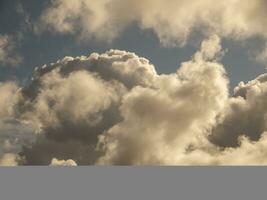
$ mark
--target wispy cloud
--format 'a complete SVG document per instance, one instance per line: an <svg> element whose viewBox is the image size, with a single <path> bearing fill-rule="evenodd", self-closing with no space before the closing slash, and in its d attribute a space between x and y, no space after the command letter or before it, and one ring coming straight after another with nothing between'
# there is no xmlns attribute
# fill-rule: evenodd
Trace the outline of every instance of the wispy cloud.
<svg viewBox="0 0 267 200"><path fill-rule="evenodd" d="M16 66L22 62L22 57L16 53L16 43L13 37L8 35L0 35L0 66L7 66L5 65L12 66Z"/></svg>
<svg viewBox="0 0 267 200"><path fill-rule="evenodd" d="M190 34L196 30L200 31L208 35L214 33L224 37L229 37L237 39L242 39L259 35L266 38L266 14L267 5L265 0L239 0L235 1L231 0L227 0L215 3L213 0L193 0L189 1L179 0L168 1L160 0L113 0L109 1L105 0L94 1L88 0L56 0L51 3L43 13L40 20L40 25L41 29L46 29L63 34L77 34L80 39L96 38L96 39L109 41L117 37L124 28L133 23L137 23L141 29L152 29L158 36L161 42L166 45L184 44Z"/></svg>

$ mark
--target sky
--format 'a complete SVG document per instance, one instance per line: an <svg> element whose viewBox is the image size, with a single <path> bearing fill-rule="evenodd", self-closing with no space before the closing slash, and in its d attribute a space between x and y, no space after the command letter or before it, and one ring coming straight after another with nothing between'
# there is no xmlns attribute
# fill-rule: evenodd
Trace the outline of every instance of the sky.
<svg viewBox="0 0 267 200"><path fill-rule="evenodd" d="M267 6L264 0L249 1L229 0L216 4L211 0L174 0L170 1L156 0L98 0L46 0L42 1L28 0L0 0L0 165L203 165L250 165L267 163L267 150L263 147L266 141L266 121L267 105L264 100L267 95L266 71L267 49L266 10ZM241 156L240 160L233 160L232 156Z"/></svg>

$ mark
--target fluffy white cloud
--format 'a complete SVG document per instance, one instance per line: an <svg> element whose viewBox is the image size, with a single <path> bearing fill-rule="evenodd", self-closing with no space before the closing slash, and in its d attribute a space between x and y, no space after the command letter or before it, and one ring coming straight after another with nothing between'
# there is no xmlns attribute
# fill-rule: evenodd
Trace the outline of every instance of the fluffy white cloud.
<svg viewBox="0 0 267 200"><path fill-rule="evenodd" d="M191 148L177 154L176 159L171 160L168 164L171 165L228 165L233 165L238 166L243 165L252 166L265 165L267 164L266 133L263 133L259 141L252 141L247 138L243 136L239 138L240 143L240 147L231 147L223 149L217 147L213 145L208 141L203 141L196 146L192 146Z"/></svg>
<svg viewBox="0 0 267 200"><path fill-rule="evenodd" d="M48 164L54 156L66 159L70 157L74 158L79 164L93 164L100 153L95 150L99 136L121 120L119 108L121 104L122 97L126 94L133 88L137 86L152 87L155 80L158 76L153 66L144 58L139 57L133 53L115 50L111 50L101 55L95 53L87 57L85 56L75 58L67 57L54 63L36 69L31 84L27 87L22 89L22 98L18 104L19 116L22 119L33 122L43 133L37 140L33 147L25 148L24 152L26 160L26 164ZM46 151L47 147L52 151ZM75 150L69 151L74 148Z"/></svg>
<svg viewBox="0 0 267 200"><path fill-rule="evenodd" d="M205 132L211 125L215 123L215 117L224 108L228 95L228 81L225 77L225 72L222 65L216 62L214 56L220 53L220 42L219 37L215 36L208 40L203 42L201 50L197 52L191 61L183 63L176 74L166 75L162 75L158 77L153 88L137 87L124 96L120 110L124 120L110 129L106 135L101 138L106 154L97 161L101 164L130 164L134 165L145 164L168 164L175 163L176 157L193 143L196 142L198 137L205 137Z"/></svg>
<svg viewBox="0 0 267 200"><path fill-rule="evenodd" d="M16 47L14 39L10 36L6 35L0 35L0 66L10 65L12 66L19 65L17 64L21 63L22 59L19 55L14 52L15 47Z"/></svg>
<svg viewBox="0 0 267 200"><path fill-rule="evenodd" d="M259 141L255 142L256 141L253 142L244 137L240 139L240 147L238 148L229 148L220 156L218 165L219 164L224 165L266 165L267 163L267 150L266 146L267 142L267 137L266 133L263 133Z"/></svg>
<svg viewBox="0 0 267 200"><path fill-rule="evenodd" d="M51 162L50 166L77 166L76 162L70 159L68 160L59 160L55 158L53 158Z"/></svg>
<svg viewBox="0 0 267 200"><path fill-rule="evenodd" d="M160 39L163 44L183 44L191 33L195 30L199 30L205 34L215 33L225 37L231 37L239 39L260 35L266 38L266 11L267 5L265 0L227 0L219 2L215 2L211 0L189 0L191 1L177 0L167 1L161 0L100 0L96 1L88 0L54 0L51 4L42 14L40 27L54 30L61 33L69 33L73 34L78 32L81 38L94 38L102 40L111 40L115 37L128 25L132 23L137 23L141 29L153 29Z"/></svg>

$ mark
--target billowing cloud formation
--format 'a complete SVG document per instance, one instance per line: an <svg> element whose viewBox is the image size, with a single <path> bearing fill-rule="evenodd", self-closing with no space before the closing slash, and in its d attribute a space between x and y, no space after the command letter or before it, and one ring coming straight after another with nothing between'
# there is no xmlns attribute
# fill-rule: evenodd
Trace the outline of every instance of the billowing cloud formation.
<svg viewBox="0 0 267 200"><path fill-rule="evenodd" d="M19 55L14 52L15 46L16 48L15 42L11 36L5 35L0 35L0 66L11 65L9 66L14 66L18 64L22 61L22 59Z"/></svg>
<svg viewBox="0 0 267 200"><path fill-rule="evenodd" d="M66 57L56 62L36 69L29 85L20 89L15 83L5 83L1 85L0 90L5 94L0 101L0 105L3 109L1 114L2 118L10 118L2 121L0 129L10 130L14 133L14 124L25 127L22 135L27 135L17 147L18 140L1 139L4 147L3 155L11 154L16 156L17 164L32 165L87 165L91 164L104 165L236 165L244 164L249 165L267 164L266 133L265 123L267 110L265 103L267 77L265 74L248 83L240 83L235 89L234 97L229 97L228 85L229 81L220 60L224 53L218 36L214 35L202 42L200 50L195 53L190 60L181 64L176 73L159 75L148 60L127 51L111 50L103 54L94 53L89 56L74 57ZM38 133L33 141L33 131Z"/></svg>
<svg viewBox="0 0 267 200"><path fill-rule="evenodd" d="M208 142L200 143L196 146L192 146L191 149L187 149L187 151L181 152L176 155L176 159L172 160L167 164L172 165L267 165L266 152L267 152L266 145L267 140L266 139L266 133L263 133L261 139L256 142L251 141L245 137L240 137L239 142L240 140L240 146L236 148L229 148L221 149L215 146Z"/></svg>
<svg viewBox="0 0 267 200"><path fill-rule="evenodd" d="M205 41L202 45L202 49L196 53L191 61L182 64L176 74L166 75L159 76L153 88L149 88L137 87L124 96L120 110L123 117L123 121L110 129L104 138L102 138L106 153L99 161L100 163L117 164L168 164L175 160L175 157L179 155L179 152L184 150L199 137L204 136L206 129L210 128L215 121L215 117L224 107L228 96L228 92L227 88L228 82L225 76L225 72L222 66L213 60L215 55L220 53L219 40L215 35L209 41Z"/></svg>
<svg viewBox="0 0 267 200"><path fill-rule="evenodd" d="M76 162L72 160L68 159L70 160L59 160L55 158L53 158L51 162L50 166L77 166Z"/></svg>
<svg viewBox="0 0 267 200"><path fill-rule="evenodd" d="M238 137L241 135L245 135L251 139L256 140L260 139L262 133L267 130L266 117L267 105L266 101L267 93L267 74L264 74L246 84L242 82L235 88L235 97L229 99L229 103L223 114L222 119L220 119L217 126L214 131L213 135L211 137L212 141L221 146L238 146Z"/></svg>
<svg viewBox="0 0 267 200"><path fill-rule="evenodd" d="M73 158L80 164L93 164L98 156L99 152L95 151L99 136L121 120L119 109L123 95L136 86L152 87L154 80L157 75L153 66L145 58L140 58L134 54L122 51L111 50L103 55L93 54L88 57L79 57L75 58L67 57L53 64L36 69L32 82L28 87L22 90L22 99L18 105L19 114L22 119L35 122L36 126L40 128L45 136L40 136L32 147L25 147L23 154L24 154L26 164L48 164L53 157L65 160L69 158Z"/></svg>
<svg viewBox="0 0 267 200"><path fill-rule="evenodd" d="M44 12L41 17L41 27L51 29L61 33L69 33L73 34L78 32L81 38L94 38L102 40L111 40L115 37L129 24L136 23L143 29L153 29L160 39L163 44L183 44L186 40L192 31L197 30L201 31L205 34L215 33L225 37L231 37L239 39L260 35L266 38L267 16L266 11L267 5L265 0L227 0L215 3L211 0L189 0L191 1L178 0L167 1L161 0L100 0L96 1L88 0L54 0L51 4Z"/></svg>

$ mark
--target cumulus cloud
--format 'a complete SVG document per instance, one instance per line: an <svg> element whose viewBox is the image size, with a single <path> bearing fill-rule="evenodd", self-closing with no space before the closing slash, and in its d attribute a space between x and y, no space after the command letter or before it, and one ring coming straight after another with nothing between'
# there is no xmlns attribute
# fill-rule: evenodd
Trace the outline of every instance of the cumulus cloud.
<svg viewBox="0 0 267 200"><path fill-rule="evenodd" d="M101 54L94 53L88 56L72 57L66 57L54 63L36 68L30 83L22 88L11 82L4 83L0 86L0 90L3 94L0 99L1 113L0 130L7 134L0 139L3 148L0 156L16 155L16 162L21 165L140 165L249 165L266 164L266 104L265 106L267 76L264 74L246 84L242 82L235 88L234 95L230 97L228 88L229 80L220 59L225 53L221 46L221 40L217 35L213 35L202 42L199 50L194 54L190 60L181 64L176 73L159 75L152 64L146 59L129 52L116 50L111 50ZM13 135L13 139L8 136ZM22 134L17 133L21 130Z"/></svg>
<svg viewBox="0 0 267 200"><path fill-rule="evenodd" d="M70 159L68 160L59 160L55 158L53 158L51 162L50 166L77 166L76 162Z"/></svg>
<svg viewBox="0 0 267 200"><path fill-rule="evenodd" d="M189 1L179 0L174 0L167 3L163 0L100 0L96 1L86 0L54 0L43 13L40 20L40 27L62 33L74 34L78 32L80 38L86 39L93 38L109 41L113 39L129 25L135 22L141 29L152 29L156 33L163 44L181 44L185 43L189 35L196 30L203 32L205 34L215 33L225 37L230 37L238 39L242 39L259 35L266 38L266 11L267 5L265 0L227 0L215 3L211 0L193 0Z"/></svg>
<svg viewBox="0 0 267 200"><path fill-rule="evenodd" d="M211 136L211 140L218 145L225 147L234 146L238 146L238 137L243 134L252 140L259 140L262 134L262 133L266 131L266 119L267 105L265 100L267 96L267 74L263 74L254 80L251 81L246 84L242 82L235 88L235 92L234 97L229 99L228 105L220 120L218 120L218 125L214 128L213 133Z"/></svg>
<svg viewBox="0 0 267 200"><path fill-rule="evenodd" d="M31 84L22 90L22 100L19 104L21 118L34 121L43 131L34 144L24 148L21 154L24 158L24 164L49 164L54 157L65 160L71 157L79 164L169 164L177 152L183 151L193 143L197 142L199 137L205 137L207 129L211 128L216 122L215 117L224 109L228 96L228 83L223 66L216 61L222 54L219 37L215 35L203 42L200 50L193 56L192 60L182 64L177 73L166 75L158 75L149 61L134 54L125 51L111 50L101 55L97 54L75 58L67 57L54 63L36 69Z"/></svg>
<svg viewBox="0 0 267 200"><path fill-rule="evenodd" d="M32 82L29 86L22 89L22 98L18 105L18 111L19 117L25 120L34 122L35 125L41 129L42 135L37 140L35 144L29 147L25 147L22 154L25 158L25 164L49 164L52 158L64 159L73 158L80 164L93 164L100 153L96 150L96 146L99 136L121 120L119 109L123 95L136 86L152 87L153 82L157 75L153 66L145 59L139 57L133 53L115 50L111 50L104 54L93 54L87 57L85 56L75 58L67 57L55 63L36 69L33 76Z"/></svg>
<svg viewBox="0 0 267 200"><path fill-rule="evenodd" d="M5 65L15 66L22 62L22 58L16 53L15 52L16 44L14 38L11 37L13 36L4 35L0 35L0 66L7 66Z"/></svg>
<svg viewBox="0 0 267 200"><path fill-rule="evenodd" d="M240 140L240 147L238 148L228 148L222 155L220 159L220 164L227 165L266 165L267 163L267 151L266 147L267 137L266 133L263 133L259 141L255 142L256 141L253 142L246 138L242 137Z"/></svg>
<svg viewBox="0 0 267 200"><path fill-rule="evenodd" d="M160 164L166 164L174 161L177 154L187 148L188 145L202 135L204 136L206 130L212 125L217 114L224 108L228 95L228 81L225 77L225 72L222 66L213 59L220 50L219 46L220 40L216 36L204 42L200 51L196 53L192 60L181 65L176 74L166 75L158 77L156 82L154 88L149 88L137 87L124 96L120 110L124 120L110 129L107 134L102 140L106 152L104 156L100 158L99 163L110 164Z"/></svg>
<svg viewBox="0 0 267 200"><path fill-rule="evenodd" d="M226 166L230 165L239 166L243 165L252 166L265 165L267 164L266 153L267 152L266 145L266 133L263 133L260 140L256 141L252 141L247 138L243 136L239 138L240 146L238 147L230 147L223 149L217 147L213 145L208 141L200 143L196 146L192 147L185 152L181 152L175 157L177 158L168 163L170 165L222 165Z"/></svg>
<svg viewBox="0 0 267 200"><path fill-rule="evenodd" d="M14 154L3 154L5 155L1 158L0 159L0 166L7 167L17 166L18 165L17 158L18 160L18 155Z"/></svg>

